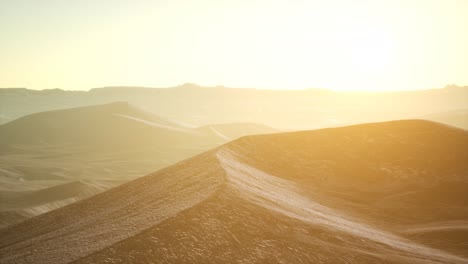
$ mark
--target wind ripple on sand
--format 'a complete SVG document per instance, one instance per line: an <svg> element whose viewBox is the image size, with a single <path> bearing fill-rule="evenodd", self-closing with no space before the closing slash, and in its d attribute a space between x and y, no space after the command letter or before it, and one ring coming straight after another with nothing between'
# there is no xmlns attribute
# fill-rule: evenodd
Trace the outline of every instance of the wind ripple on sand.
<svg viewBox="0 0 468 264"><path fill-rule="evenodd" d="M274 211L311 224L324 226L387 245L404 255L401 257L410 257L419 262L434 263L468 263L468 259L464 258L418 244L382 230L377 229L367 225L355 222L342 215L331 208L326 207L299 194L297 187L290 181L276 177L248 165L237 159L233 151L222 149L216 155L226 173L228 180L231 184L245 199Z"/></svg>

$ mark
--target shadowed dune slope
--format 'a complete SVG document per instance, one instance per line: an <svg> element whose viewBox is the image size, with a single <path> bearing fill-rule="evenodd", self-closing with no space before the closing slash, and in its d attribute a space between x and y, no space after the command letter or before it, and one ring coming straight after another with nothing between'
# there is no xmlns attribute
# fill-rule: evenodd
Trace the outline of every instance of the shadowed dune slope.
<svg viewBox="0 0 468 264"><path fill-rule="evenodd" d="M417 120L407 120L319 130L244 137L213 150L84 200L39 216L0 231L0 263L294 263L468 263L468 256L464 246L468 241L443 230L465 230L468 217L468 132L432 122Z"/></svg>
<svg viewBox="0 0 468 264"><path fill-rule="evenodd" d="M94 195L108 189L114 185L104 186L98 182L87 182L76 181L74 182L67 182L50 187L36 190L18 191L0 191L0 199L1 203L0 212L0 226L4 227L16 223L20 222L28 218L56 209L66 205ZM34 187L34 184L29 184L33 187Z"/></svg>
<svg viewBox="0 0 468 264"><path fill-rule="evenodd" d="M104 188L96 184L75 181L58 185L52 187L31 191L4 191L0 192L0 200L2 200L2 206L1 210L24 208L28 208L53 202L67 199L82 196L90 196L96 193L103 191Z"/></svg>

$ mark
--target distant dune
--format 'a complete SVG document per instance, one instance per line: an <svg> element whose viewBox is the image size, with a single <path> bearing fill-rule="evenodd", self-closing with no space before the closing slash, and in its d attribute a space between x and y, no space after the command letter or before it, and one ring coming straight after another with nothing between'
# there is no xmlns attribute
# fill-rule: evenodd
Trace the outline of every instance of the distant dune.
<svg viewBox="0 0 468 264"><path fill-rule="evenodd" d="M465 231L468 214L468 131L417 119L318 130L244 137L144 177L132 181L92 197L0 230L0 263L461 263L468 263L466 248L468 236L454 235L453 228L460 234Z"/></svg>
<svg viewBox="0 0 468 264"><path fill-rule="evenodd" d="M91 196L99 192L185 159L244 135L276 131L265 126L253 124L230 124L209 126L213 129L187 127L141 110L125 102L118 102L108 104L82 107L37 113L20 118L0 126L0 201L0 228Z"/></svg>
<svg viewBox="0 0 468 264"><path fill-rule="evenodd" d="M196 132L142 111L124 102L107 104L37 113L12 121L0 127L0 144L9 146L16 145L25 145L40 144L44 145L57 144L78 144L95 148L136 147L146 144L152 146L165 145L167 141L177 142L190 141L194 137L202 135L187 136Z"/></svg>
<svg viewBox="0 0 468 264"><path fill-rule="evenodd" d="M47 188L37 190L21 191L0 191L0 199L2 202L0 209L0 225L5 226L22 221L28 218L50 211L91 196L110 188L110 185L106 188L98 184L87 183L76 181L78 182L69 182ZM31 185L34 186L33 182Z"/></svg>
<svg viewBox="0 0 468 264"><path fill-rule="evenodd" d="M30 191L2 191L0 194L0 198L2 201L2 209L33 208L33 207L47 204L66 199L79 199L80 196L89 196L103 190L103 187L99 188L99 185L93 185L78 181L76 181L38 190Z"/></svg>

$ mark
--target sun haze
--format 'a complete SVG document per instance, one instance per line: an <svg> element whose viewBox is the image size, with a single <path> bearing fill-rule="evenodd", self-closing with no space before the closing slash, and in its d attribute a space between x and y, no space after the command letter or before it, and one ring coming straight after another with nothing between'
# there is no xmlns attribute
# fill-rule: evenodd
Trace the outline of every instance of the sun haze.
<svg viewBox="0 0 468 264"><path fill-rule="evenodd" d="M468 1L460 0L431 1L427 0L361 1L280 1L248 0L230 1L208 0L114 1L2 0L0 4L0 28L2 45L0 49L0 87L11 87L81 89L112 85L134 85L162 87L188 82L210 85L280 89L299 89L315 87L349 91L364 90L373 91L417 89L442 87L449 83L468 84L468 15Z"/></svg>

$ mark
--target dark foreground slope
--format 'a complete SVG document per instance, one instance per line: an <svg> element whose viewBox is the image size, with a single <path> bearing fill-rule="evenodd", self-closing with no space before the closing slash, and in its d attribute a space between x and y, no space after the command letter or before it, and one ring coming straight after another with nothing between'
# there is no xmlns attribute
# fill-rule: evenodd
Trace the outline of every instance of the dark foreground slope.
<svg viewBox="0 0 468 264"><path fill-rule="evenodd" d="M294 263L467 263L468 181L468 132L427 121L408 120L312 131L245 137L150 175L138 179L87 199L37 217L0 231L0 263Z"/></svg>
<svg viewBox="0 0 468 264"><path fill-rule="evenodd" d="M228 124L197 128L189 128L143 111L125 102L118 102L109 104L43 112L30 115L0 126L0 201L0 227L19 222L25 219L93 195L122 183L157 170L202 152L243 135L272 132L271 128L255 124Z"/></svg>

